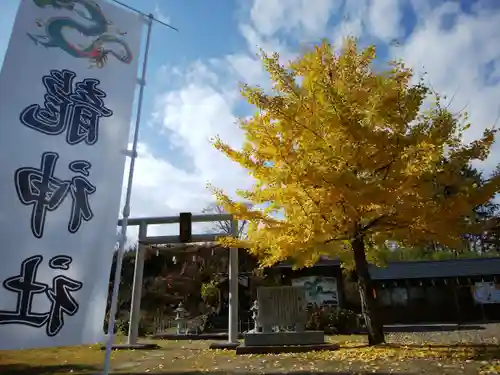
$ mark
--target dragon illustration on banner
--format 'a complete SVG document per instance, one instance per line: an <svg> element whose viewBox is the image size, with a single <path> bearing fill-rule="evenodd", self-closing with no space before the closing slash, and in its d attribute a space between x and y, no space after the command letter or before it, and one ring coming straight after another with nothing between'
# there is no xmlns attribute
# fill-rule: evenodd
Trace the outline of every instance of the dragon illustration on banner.
<svg viewBox="0 0 500 375"><path fill-rule="evenodd" d="M128 64L132 61L133 55L128 45L122 38L127 33L116 29L112 33L111 28L112 22L107 20L98 4L91 0L33 0L34 4L41 8L50 7L57 9L71 11L83 19L79 21L68 17L52 17L45 21L37 20L37 26L45 29L45 34L37 34L27 33L30 39L34 41L36 45L40 45L49 48L59 48L75 58L81 58L90 60L90 67L104 68L108 61L108 56L112 55L121 62ZM71 30L76 31L88 38L95 37L95 39L86 46L71 43L62 32ZM117 48L121 53L116 52Z"/></svg>

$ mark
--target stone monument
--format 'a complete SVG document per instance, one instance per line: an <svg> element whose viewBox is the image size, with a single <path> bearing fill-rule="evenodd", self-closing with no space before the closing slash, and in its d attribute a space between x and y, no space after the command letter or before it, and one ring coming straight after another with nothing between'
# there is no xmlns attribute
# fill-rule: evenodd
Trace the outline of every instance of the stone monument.
<svg viewBox="0 0 500 375"><path fill-rule="evenodd" d="M245 334L244 343L244 347L273 347L296 346L325 346L324 331L306 331L307 316L305 291L303 287L295 286L279 286L277 287L262 287L257 290L257 302L254 307L258 307L258 311L254 311L256 326L254 330ZM280 327L291 327L291 330L281 330ZM318 350L312 348L309 350Z"/></svg>

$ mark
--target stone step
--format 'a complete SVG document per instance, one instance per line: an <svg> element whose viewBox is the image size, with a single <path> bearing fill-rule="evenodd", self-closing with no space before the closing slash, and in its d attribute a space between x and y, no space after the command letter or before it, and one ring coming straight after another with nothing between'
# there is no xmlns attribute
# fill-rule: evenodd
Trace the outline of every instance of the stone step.
<svg viewBox="0 0 500 375"><path fill-rule="evenodd" d="M299 345L318 345L325 344L324 333L323 331L310 331L296 332L270 332L246 333L245 335L244 342L245 346L251 347L256 346L276 346Z"/></svg>

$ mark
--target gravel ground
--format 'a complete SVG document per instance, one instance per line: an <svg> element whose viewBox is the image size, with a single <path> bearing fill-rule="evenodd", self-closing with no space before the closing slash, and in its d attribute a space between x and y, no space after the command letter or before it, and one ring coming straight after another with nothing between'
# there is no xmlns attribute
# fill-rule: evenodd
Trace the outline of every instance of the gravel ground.
<svg viewBox="0 0 500 375"><path fill-rule="evenodd" d="M434 345L473 344L479 345L482 344L493 344L498 345L500 342L500 324L496 324L476 325L469 328L467 326L461 329L451 331L421 332L402 332L388 333L386 338L388 343L427 345Z"/></svg>

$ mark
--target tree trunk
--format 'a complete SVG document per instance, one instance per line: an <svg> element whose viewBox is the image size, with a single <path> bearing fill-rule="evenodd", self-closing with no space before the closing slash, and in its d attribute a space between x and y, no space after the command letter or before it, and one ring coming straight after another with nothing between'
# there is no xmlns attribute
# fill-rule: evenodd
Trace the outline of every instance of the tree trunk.
<svg viewBox="0 0 500 375"><path fill-rule="evenodd" d="M369 345L375 345L385 343L385 338L382 323L379 316L377 301L375 299L374 290L369 272L366 258L364 241L362 237L356 237L351 243L354 254L355 265L358 281L358 288L360 296L362 310L367 328Z"/></svg>

